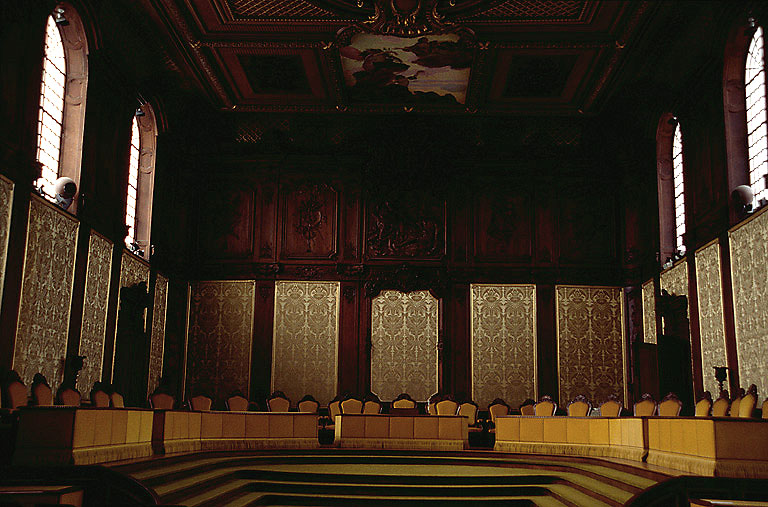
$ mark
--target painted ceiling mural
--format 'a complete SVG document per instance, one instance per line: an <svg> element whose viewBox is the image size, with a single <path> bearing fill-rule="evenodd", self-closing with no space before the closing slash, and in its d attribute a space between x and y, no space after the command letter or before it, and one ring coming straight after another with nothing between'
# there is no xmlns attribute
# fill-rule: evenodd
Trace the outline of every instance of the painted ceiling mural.
<svg viewBox="0 0 768 507"><path fill-rule="evenodd" d="M351 38L350 44L339 49L349 100L355 102L382 103L447 104L465 104L473 52L467 40L456 34L428 35L412 38L364 33L358 33Z"/></svg>

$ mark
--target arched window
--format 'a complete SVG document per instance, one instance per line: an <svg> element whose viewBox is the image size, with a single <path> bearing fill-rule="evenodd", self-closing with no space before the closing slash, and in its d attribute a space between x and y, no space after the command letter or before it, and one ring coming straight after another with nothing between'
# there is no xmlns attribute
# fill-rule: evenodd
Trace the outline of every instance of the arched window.
<svg viewBox="0 0 768 507"><path fill-rule="evenodd" d="M132 121L128 184L126 192L126 212L125 221L127 232L125 243L129 250L142 257L149 259L151 247L150 238L154 180L155 156L157 130L154 111L150 104L143 104L138 110Z"/></svg>
<svg viewBox="0 0 768 507"><path fill-rule="evenodd" d="M80 178L80 166L85 107L85 94L87 86L87 42L82 22L76 10L66 2L57 5L47 21L45 36L45 46L38 116L37 143L37 160L41 166L41 177L34 183L48 199L55 200L53 184L57 178L64 176L71 177L78 185Z"/></svg>
<svg viewBox="0 0 768 507"><path fill-rule="evenodd" d="M766 128L766 95L763 32L761 27L757 27L752 37L747 56L745 68L745 86L749 165L749 184L752 189L756 203L760 203L761 199L768 198L768 190L766 190L766 175L768 175L768 140Z"/></svg>
<svg viewBox="0 0 768 507"><path fill-rule="evenodd" d="M665 262L670 259L674 259L685 252L684 236L686 231L684 170L682 133L677 118L670 113L661 116L657 129L657 173L659 208L660 252L661 261Z"/></svg>

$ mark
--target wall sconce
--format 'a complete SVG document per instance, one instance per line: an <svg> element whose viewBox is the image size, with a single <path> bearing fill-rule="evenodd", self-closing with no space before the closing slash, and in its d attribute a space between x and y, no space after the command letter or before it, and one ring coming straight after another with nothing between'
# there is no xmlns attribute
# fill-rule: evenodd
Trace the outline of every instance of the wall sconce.
<svg viewBox="0 0 768 507"><path fill-rule="evenodd" d="M54 21L57 25L62 26L68 26L69 22L64 15L65 10L61 7L55 7L53 14Z"/></svg>

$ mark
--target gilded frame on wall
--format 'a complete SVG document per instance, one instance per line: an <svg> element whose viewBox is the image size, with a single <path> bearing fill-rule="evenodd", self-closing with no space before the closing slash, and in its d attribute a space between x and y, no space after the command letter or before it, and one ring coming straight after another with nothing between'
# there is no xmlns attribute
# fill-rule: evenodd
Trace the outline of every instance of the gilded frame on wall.
<svg viewBox="0 0 768 507"><path fill-rule="evenodd" d="M607 286L563 285L555 285L555 315L557 346L557 369L558 389L561 406L571 401L565 397L572 398L579 394L583 394L589 398L588 393L574 393L569 396L564 396L562 384L561 352L563 341L560 319L561 304L560 299L561 289L567 289L602 290L618 291L619 311L618 327L620 331L622 362L622 374L621 379L623 386L622 393L624 405L628 403L629 398L627 352L625 321L625 299L621 287ZM592 399L590 400L594 405L605 401L604 399Z"/></svg>

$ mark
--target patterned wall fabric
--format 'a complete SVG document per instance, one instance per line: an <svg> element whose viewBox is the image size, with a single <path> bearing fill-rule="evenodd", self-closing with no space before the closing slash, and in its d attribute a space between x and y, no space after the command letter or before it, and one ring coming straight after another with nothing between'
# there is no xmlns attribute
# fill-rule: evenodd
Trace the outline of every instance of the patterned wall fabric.
<svg viewBox="0 0 768 507"><path fill-rule="evenodd" d="M77 387L84 397L88 397L94 382L101 380L102 372L111 270L113 245L110 241L92 231L90 234L82 318L79 354L85 356L84 365L78 376Z"/></svg>
<svg viewBox="0 0 768 507"><path fill-rule="evenodd" d="M163 357L165 334L165 328L168 288L168 279L157 273L154 290L153 307L153 320L151 328L149 362L148 388L147 395L151 394L158 386L163 369Z"/></svg>
<svg viewBox="0 0 768 507"><path fill-rule="evenodd" d="M424 401L438 389L438 356L437 352L438 340L438 301L427 291L416 291L408 293L401 293L397 291L382 291L372 302L372 317L371 388L382 400L393 400L399 393L406 392L416 400Z"/></svg>
<svg viewBox="0 0 768 507"><path fill-rule="evenodd" d="M704 389L708 391L716 398L719 392L718 382L715 380L713 367L718 366L727 366L722 287L720 252L720 244L716 242L695 253L700 337L701 343L701 356L703 383Z"/></svg>
<svg viewBox="0 0 768 507"><path fill-rule="evenodd" d="M536 290L534 285L501 285L471 284L471 341L472 399L484 408L496 398L501 398L515 407L528 398L536 399Z"/></svg>
<svg viewBox="0 0 768 507"><path fill-rule="evenodd" d="M669 294L679 296L688 296L688 267L687 262L683 260L671 268L661 273L660 278L660 287L668 292ZM688 307L689 317L690 315L690 302Z"/></svg>
<svg viewBox="0 0 768 507"><path fill-rule="evenodd" d="M40 198L32 196L30 202L26 250L19 313L14 351L13 368L17 370L25 384L30 384L35 373L39 372L45 375L52 389L56 390L63 379L64 363L66 352L74 270L79 223L75 218L57 210Z"/></svg>
<svg viewBox="0 0 768 507"><path fill-rule="evenodd" d="M642 285L642 302L643 318L644 342L656 344L657 340L656 315L655 300L655 293L654 280L652 279Z"/></svg>
<svg viewBox="0 0 768 507"><path fill-rule="evenodd" d="M0 302L2 298L4 283L5 270L7 255L11 215L12 209L14 187L14 183L0 175Z"/></svg>
<svg viewBox="0 0 768 507"><path fill-rule="evenodd" d="M120 288L133 286L142 282L145 282L148 291L150 280L150 268L147 263L139 259L136 255L124 250L121 257L120 276ZM111 377L114 381L114 370L115 364L114 355L117 347L113 347L113 356ZM144 330L146 331L147 327L146 318L146 310L144 316ZM117 337L117 325L114 333L113 342ZM120 305L118 298L118 317Z"/></svg>
<svg viewBox="0 0 768 507"><path fill-rule="evenodd" d="M583 286L556 286L558 357L558 367L560 402L563 406L579 394L583 394L595 405L602 403L611 394L617 395L626 403L626 363L623 326L623 298L621 289Z"/></svg>
<svg viewBox="0 0 768 507"><path fill-rule="evenodd" d="M277 281L275 288L274 322L271 390L282 390L295 405L304 395L311 394L322 404L329 402L336 396L338 371L339 305L340 282L299 282Z"/></svg>
<svg viewBox="0 0 768 507"><path fill-rule="evenodd" d="M768 222L768 213L764 212L730 233L730 244L735 327L740 384L745 388L754 383L758 388L758 393L762 398L768 395L768 318Z"/></svg>
<svg viewBox="0 0 768 507"><path fill-rule="evenodd" d="M237 389L248 398L250 379L251 353L255 297L255 281L205 281L190 284L190 295L186 361L185 389L187 393L195 393L200 390L218 400L223 400Z"/></svg>

